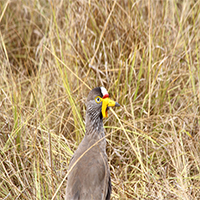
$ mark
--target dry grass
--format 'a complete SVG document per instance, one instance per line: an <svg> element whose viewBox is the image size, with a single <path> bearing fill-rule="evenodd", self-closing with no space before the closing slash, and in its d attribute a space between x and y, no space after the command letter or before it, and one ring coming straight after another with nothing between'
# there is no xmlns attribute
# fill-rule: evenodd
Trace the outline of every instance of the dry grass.
<svg viewBox="0 0 200 200"><path fill-rule="evenodd" d="M118 101L122 105L120 109L115 109L115 113L110 112L109 117L105 122L108 143L107 148L111 171L113 189L112 199L169 199L191 200L200 199L200 103L200 54L199 50L200 42L200 0L180 1L176 0L156 1L135 0L107 1L103 0L71 1L4 0L0 2L1 9L0 20L0 119L0 199L53 199L63 199L66 183L65 177L70 159L84 135L85 101L90 88L103 85L108 89L112 98Z"/></svg>

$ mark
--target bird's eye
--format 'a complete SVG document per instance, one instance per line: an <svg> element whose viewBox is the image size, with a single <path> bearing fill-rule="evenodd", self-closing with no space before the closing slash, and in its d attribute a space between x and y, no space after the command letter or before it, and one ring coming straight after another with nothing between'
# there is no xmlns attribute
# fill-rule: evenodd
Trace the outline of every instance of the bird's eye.
<svg viewBox="0 0 200 200"><path fill-rule="evenodd" d="M101 99L98 95L95 99L96 103L100 103L101 101Z"/></svg>

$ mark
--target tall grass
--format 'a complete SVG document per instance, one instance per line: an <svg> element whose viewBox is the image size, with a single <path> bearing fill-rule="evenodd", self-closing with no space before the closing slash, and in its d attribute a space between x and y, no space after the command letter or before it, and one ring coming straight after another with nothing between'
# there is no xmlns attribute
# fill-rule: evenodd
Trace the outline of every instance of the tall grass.
<svg viewBox="0 0 200 200"><path fill-rule="evenodd" d="M199 111L200 99L200 59L199 55L200 37L200 1L187 1L169 0L163 1L149 0L98 1L94 0L84 1L69 1L5 0L0 2L0 78L0 199L63 199L65 192L67 171L70 158L84 136L85 103L89 90L97 86L105 86L110 94L111 98L119 102L121 107L109 113L109 118L104 120L107 134L107 150L110 167L113 189L111 199L173 199L187 200L200 199L200 115Z"/></svg>

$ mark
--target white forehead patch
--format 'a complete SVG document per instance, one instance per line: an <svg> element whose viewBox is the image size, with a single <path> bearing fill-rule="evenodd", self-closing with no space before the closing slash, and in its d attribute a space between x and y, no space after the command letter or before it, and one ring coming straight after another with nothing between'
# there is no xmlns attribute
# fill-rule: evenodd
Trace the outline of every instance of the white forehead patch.
<svg viewBox="0 0 200 200"><path fill-rule="evenodd" d="M104 96L104 95L108 94L108 92L104 87L100 87L102 95Z"/></svg>

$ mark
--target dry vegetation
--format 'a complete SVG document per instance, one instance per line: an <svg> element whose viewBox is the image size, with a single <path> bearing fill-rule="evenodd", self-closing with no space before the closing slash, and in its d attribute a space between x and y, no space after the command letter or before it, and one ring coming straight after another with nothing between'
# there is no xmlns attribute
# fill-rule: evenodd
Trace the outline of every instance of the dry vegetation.
<svg viewBox="0 0 200 200"><path fill-rule="evenodd" d="M0 0L0 7L0 114L0 199L63 199L66 183L66 175L69 161L84 135L85 102L90 88L103 85L107 88L112 98L119 102L122 106L114 112L109 112L109 117L105 121L105 127L107 134L107 149L110 165L113 189L112 199L140 199L193 200L200 199L200 66L200 0L168 0L164 1L152 0L122 0L118 1L92 0L57 1L33 0Z"/></svg>

